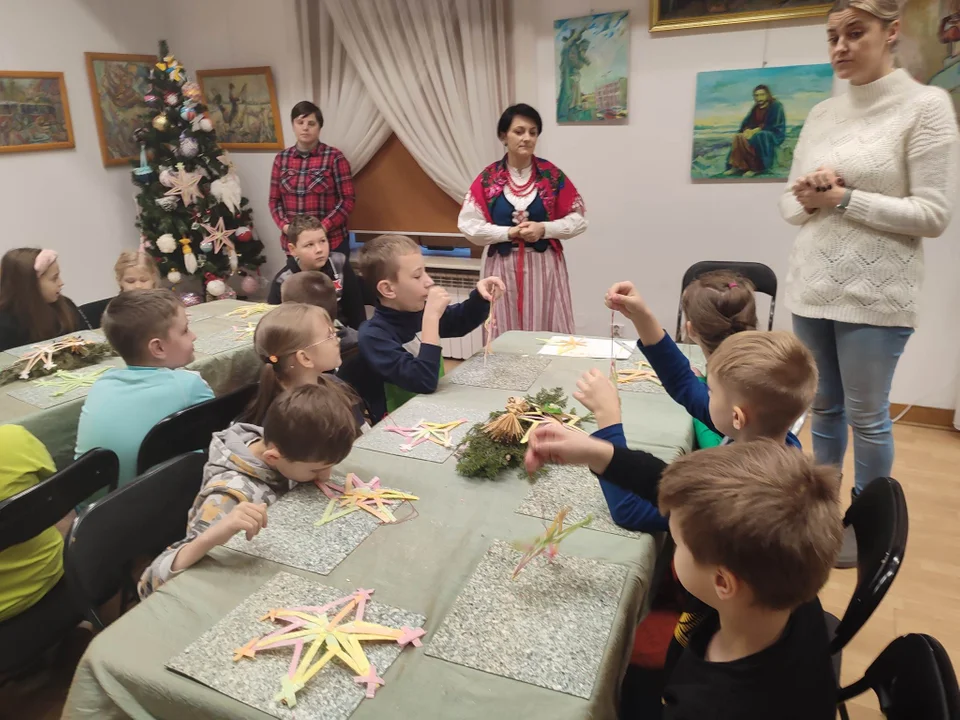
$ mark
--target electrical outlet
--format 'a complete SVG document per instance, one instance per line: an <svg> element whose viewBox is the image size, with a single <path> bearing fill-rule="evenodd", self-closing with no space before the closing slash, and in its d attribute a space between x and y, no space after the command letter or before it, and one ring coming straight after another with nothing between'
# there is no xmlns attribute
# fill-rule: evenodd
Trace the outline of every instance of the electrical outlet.
<svg viewBox="0 0 960 720"><path fill-rule="evenodd" d="M621 338L622 336L623 325L619 323L614 323L612 326L613 337L617 338Z"/></svg>

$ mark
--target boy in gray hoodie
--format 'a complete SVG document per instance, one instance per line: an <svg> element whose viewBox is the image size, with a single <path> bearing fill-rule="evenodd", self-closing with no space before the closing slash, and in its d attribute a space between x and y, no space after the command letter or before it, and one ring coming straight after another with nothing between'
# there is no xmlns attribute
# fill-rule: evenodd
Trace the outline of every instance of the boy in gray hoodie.
<svg viewBox="0 0 960 720"><path fill-rule="evenodd" d="M358 432L349 395L332 383L296 387L277 396L267 412L262 429L255 425L239 423L213 436L204 472L203 485L188 515L186 537L167 548L143 573L138 588L139 597L145 598L166 582L204 557L212 548L223 544L238 532L245 532L248 541L267 525L267 507L298 483L317 482L330 479L331 469L348 455Z"/></svg>

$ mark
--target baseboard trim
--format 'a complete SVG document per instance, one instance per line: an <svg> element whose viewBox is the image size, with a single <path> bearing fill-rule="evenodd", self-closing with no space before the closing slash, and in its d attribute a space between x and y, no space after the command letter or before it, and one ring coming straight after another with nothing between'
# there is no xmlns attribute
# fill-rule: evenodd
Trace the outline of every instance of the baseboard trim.
<svg viewBox="0 0 960 720"><path fill-rule="evenodd" d="M927 427L955 430L954 421L955 410L922 406L913 406L899 421L898 423ZM896 417L906 409L907 405L896 403L892 403L890 407L890 417Z"/></svg>

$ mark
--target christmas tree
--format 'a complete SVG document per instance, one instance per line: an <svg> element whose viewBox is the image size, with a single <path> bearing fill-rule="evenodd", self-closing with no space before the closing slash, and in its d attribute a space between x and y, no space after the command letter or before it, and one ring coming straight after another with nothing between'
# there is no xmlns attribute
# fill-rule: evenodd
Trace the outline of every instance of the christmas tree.
<svg viewBox="0 0 960 720"><path fill-rule="evenodd" d="M226 279L238 273L243 274L242 289L249 295L259 287L259 266L264 263L263 246L255 234L248 199L242 196L240 181L228 155L219 148L198 83L188 80L183 68L169 52L166 41L161 41L158 60L150 75L151 87L143 99L149 110L144 125L134 132L141 145L141 163L133 172L133 181L142 188L137 199L139 210L137 226L141 231L141 247L155 259L162 276L175 285L186 275L200 275L209 297L218 297L227 292Z"/></svg>

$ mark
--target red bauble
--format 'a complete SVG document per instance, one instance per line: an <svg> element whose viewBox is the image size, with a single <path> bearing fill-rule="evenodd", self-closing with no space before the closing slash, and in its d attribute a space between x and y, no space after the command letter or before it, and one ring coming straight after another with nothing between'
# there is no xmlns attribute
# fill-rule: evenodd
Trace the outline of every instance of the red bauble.
<svg viewBox="0 0 960 720"><path fill-rule="evenodd" d="M249 227L245 226L239 226L234 235L235 239L240 242L247 242L251 240L253 236L251 231Z"/></svg>

